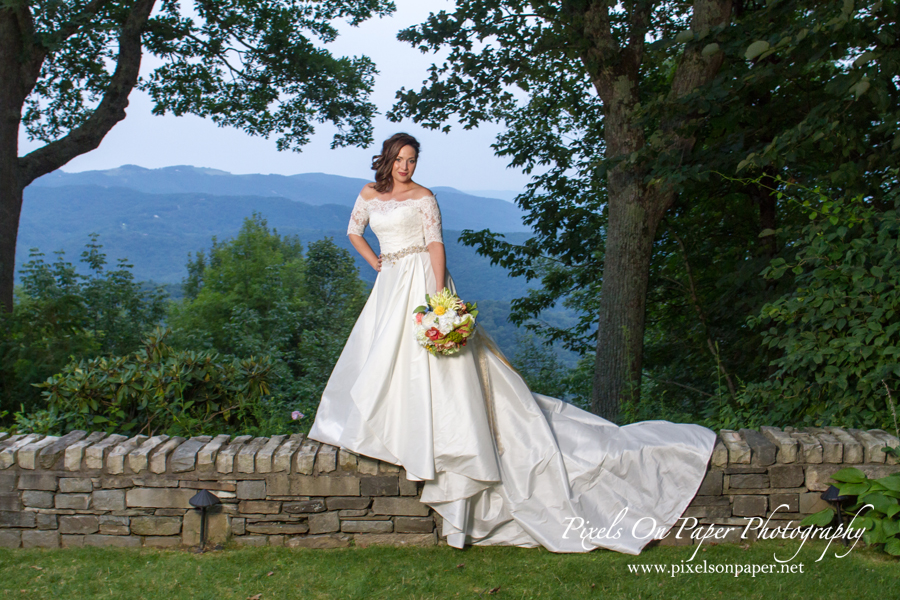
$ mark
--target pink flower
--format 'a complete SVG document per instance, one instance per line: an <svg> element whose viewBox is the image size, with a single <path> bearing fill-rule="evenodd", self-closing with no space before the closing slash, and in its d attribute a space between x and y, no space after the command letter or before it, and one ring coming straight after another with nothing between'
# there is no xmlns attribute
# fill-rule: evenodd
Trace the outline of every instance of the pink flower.
<svg viewBox="0 0 900 600"><path fill-rule="evenodd" d="M426 336L433 341L437 340L443 337L439 329L433 327L426 332Z"/></svg>
<svg viewBox="0 0 900 600"><path fill-rule="evenodd" d="M423 317L423 313L417 313L415 317L417 324L421 324Z"/></svg>
<svg viewBox="0 0 900 600"><path fill-rule="evenodd" d="M292 411L291 416L292 420L299 420L303 419L305 415L299 411Z"/></svg>

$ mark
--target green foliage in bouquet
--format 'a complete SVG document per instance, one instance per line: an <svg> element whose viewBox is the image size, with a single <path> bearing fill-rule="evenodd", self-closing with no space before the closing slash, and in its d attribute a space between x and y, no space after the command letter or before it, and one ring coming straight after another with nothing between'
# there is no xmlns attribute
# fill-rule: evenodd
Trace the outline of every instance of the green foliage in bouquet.
<svg viewBox="0 0 900 600"><path fill-rule="evenodd" d="M852 515L860 512L860 518L855 518L851 526L854 529L866 529L862 539L866 544L880 546L883 551L894 556L900 556L900 472L879 479L871 480L861 470L851 467L840 470L831 476L837 484L840 495L857 497L854 504L847 507L846 511ZM806 517L801 521L800 526L814 525L827 526L833 521L834 510L829 508ZM888 448L889 453L896 453L897 449ZM868 505L868 509L864 511L859 510Z"/></svg>
<svg viewBox="0 0 900 600"><path fill-rule="evenodd" d="M888 427L891 381L900 375L900 215L896 207L883 211L862 200L841 203L832 201L816 190L815 197L802 203L811 214L792 260L776 258L762 274L775 281L789 271L796 277L793 291L766 305L758 316L748 319L750 326L763 328L763 344L779 353L770 366L776 368L774 375L764 382L749 384L738 398L736 411L722 423L724 427L733 421L748 426L785 423L815 425L840 423L849 427L872 428ZM778 232L768 230L760 235L774 235Z"/></svg>
<svg viewBox="0 0 900 600"><path fill-rule="evenodd" d="M466 302L465 305L467 313L472 316L473 319L477 318L478 314L477 303L472 303Z"/></svg>
<svg viewBox="0 0 900 600"><path fill-rule="evenodd" d="M254 405L268 393L271 362L266 358L252 358L223 360L213 352L175 351L164 342L169 331L158 329L144 341L144 348L128 356L104 357L74 361L39 386L48 402L48 416L56 417L58 431L70 429L98 429L123 433L152 435L161 433L186 436L234 431L252 426ZM24 418L19 419L20 430L29 425ZM29 419L41 418L32 414Z"/></svg>
<svg viewBox="0 0 900 600"><path fill-rule="evenodd" d="M444 336L444 340L455 343L461 343L466 339L463 335L458 332L454 330L448 333Z"/></svg>

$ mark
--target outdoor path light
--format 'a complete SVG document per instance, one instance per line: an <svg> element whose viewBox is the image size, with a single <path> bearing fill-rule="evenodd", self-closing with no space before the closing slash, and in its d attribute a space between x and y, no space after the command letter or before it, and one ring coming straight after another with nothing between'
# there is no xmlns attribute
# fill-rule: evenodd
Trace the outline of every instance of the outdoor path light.
<svg viewBox="0 0 900 600"><path fill-rule="evenodd" d="M201 522L200 545L196 552L202 553L206 545L207 521L207 509L221 503L219 498L207 490L201 490L189 500L190 504L201 511Z"/></svg>
<svg viewBox="0 0 900 600"><path fill-rule="evenodd" d="M820 495L821 499L827 501L835 507L838 518L841 525L844 526L844 519L841 507L843 503L854 498L854 496L846 495L840 495L838 486L832 485ZM844 545L848 546L847 536L843 534L842 539Z"/></svg>

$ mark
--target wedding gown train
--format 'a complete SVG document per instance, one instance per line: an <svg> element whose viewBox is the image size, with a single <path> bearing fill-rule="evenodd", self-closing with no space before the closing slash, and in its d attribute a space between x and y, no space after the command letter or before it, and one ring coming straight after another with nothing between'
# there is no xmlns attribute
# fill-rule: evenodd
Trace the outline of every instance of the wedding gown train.
<svg viewBox="0 0 900 600"><path fill-rule="evenodd" d="M426 243L442 241L439 209L433 196L413 200L356 200L348 232L361 235L368 223L378 238L384 261L369 298L356 323L326 387L309 438L404 467L409 479L425 481L421 500L441 515L448 544L543 546L554 552L584 552L600 547L635 555L652 539L663 536L677 521L702 483L715 441L715 434L703 426L655 420L620 426L560 400L533 393L481 327L460 354L434 357L418 345L413 332L412 312L436 286ZM445 284L455 292L454 282L448 273Z"/></svg>

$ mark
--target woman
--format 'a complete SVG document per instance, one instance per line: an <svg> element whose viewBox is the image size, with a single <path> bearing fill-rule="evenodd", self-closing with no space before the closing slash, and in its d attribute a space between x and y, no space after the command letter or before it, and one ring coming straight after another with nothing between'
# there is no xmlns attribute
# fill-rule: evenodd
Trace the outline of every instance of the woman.
<svg viewBox="0 0 900 600"><path fill-rule="evenodd" d="M666 533L691 501L705 475L716 434L698 425L651 421L621 427L557 399L532 393L481 328L459 354L435 357L418 345L413 332L413 310L424 302L425 295L446 287L455 292L454 282L446 271L439 209L432 192L413 181L420 146L412 136L400 133L387 140L373 163L377 181L366 185L355 202L348 231L352 244L379 275L327 385L309 438L406 468L409 479L425 481L421 499L443 517L443 532L451 546L462 548L465 544L543 546L555 552L584 552L600 547L637 555L649 541ZM381 255L377 256L362 236L367 223L378 237Z"/></svg>

